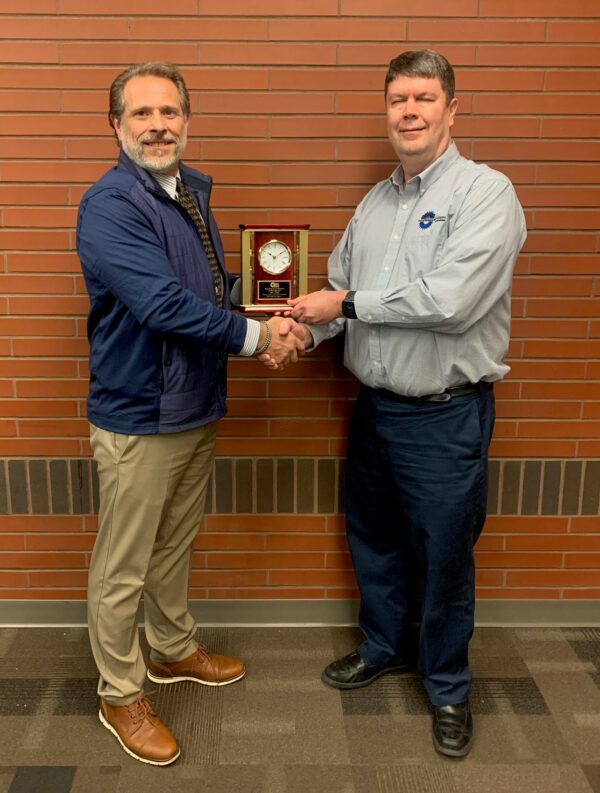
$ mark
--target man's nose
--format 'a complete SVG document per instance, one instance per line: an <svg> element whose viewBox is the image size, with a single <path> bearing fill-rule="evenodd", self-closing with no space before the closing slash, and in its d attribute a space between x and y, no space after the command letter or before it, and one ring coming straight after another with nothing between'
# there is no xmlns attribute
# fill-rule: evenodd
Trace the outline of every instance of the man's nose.
<svg viewBox="0 0 600 793"><path fill-rule="evenodd" d="M404 116L406 117L413 116L417 115L417 106L416 101L411 97L407 97L404 108Z"/></svg>
<svg viewBox="0 0 600 793"><path fill-rule="evenodd" d="M157 110L152 115L150 119L151 129L159 131L166 129L165 121L161 112Z"/></svg>

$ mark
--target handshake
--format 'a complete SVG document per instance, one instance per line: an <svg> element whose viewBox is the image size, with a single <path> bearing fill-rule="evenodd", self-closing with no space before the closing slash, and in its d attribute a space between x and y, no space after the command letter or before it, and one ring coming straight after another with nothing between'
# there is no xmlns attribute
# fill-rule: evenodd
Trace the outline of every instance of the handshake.
<svg viewBox="0 0 600 793"><path fill-rule="evenodd" d="M261 322L260 334L255 355L267 368L275 370L283 370L291 363L295 363L313 343L313 338L311 332L307 326L298 323L290 317L283 317L275 315L267 321Z"/></svg>
<svg viewBox="0 0 600 793"><path fill-rule="evenodd" d="M307 324L325 324L342 316L342 303L349 290L334 291L326 289L289 300L290 309L284 317L276 316L261 324L259 339L255 356L271 369L282 370L288 365L297 361L313 344L313 336Z"/></svg>

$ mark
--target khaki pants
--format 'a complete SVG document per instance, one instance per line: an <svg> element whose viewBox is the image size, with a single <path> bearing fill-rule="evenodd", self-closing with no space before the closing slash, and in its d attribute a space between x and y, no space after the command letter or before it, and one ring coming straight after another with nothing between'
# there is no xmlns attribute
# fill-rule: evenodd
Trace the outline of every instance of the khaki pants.
<svg viewBox="0 0 600 793"><path fill-rule="evenodd" d="M207 487L213 464L216 429L215 423L184 432L160 435L132 436L110 432L91 426L91 445L98 470L100 489L99 530L90 564L88 592L88 622L92 650L100 675L98 694L114 705L124 705L134 700L143 688L146 668L139 644L136 615L142 592L144 596L146 636L155 659L169 661L180 660L196 651L195 622L188 610L187 600L192 544L204 512Z"/></svg>

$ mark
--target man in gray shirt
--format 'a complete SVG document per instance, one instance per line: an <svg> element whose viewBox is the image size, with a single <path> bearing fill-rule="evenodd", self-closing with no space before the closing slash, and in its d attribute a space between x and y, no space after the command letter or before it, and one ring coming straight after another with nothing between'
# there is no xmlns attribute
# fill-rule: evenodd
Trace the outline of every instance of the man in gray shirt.
<svg viewBox="0 0 600 793"><path fill-rule="evenodd" d="M384 82L388 135L400 163L390 177L374 186L359 205L342 238L329 259L329 288L291 301L291 317L309 325L314 345L346 328L345 364L362 382L347 441L347 535L361 596L360 625L365 639L356 651L331 663L323 672L323 682L343 690L361 687L390 671L408 669L407 642L414 570L419 572L422 594L419 670L433 707L433 743L438 752L455 758L468 754L474 737L468 698L471 682L467 650L474 626L475 578L473 548L485 521L487 490L487 453L494 422L493 383L503 378L510 368L503 362L509 343L511 281L514 263L526 237L523 213L510 181L501 173L461 157L450 135L457 107L452 67L442 55L427 50L404 52L391 62Z"/></svg>

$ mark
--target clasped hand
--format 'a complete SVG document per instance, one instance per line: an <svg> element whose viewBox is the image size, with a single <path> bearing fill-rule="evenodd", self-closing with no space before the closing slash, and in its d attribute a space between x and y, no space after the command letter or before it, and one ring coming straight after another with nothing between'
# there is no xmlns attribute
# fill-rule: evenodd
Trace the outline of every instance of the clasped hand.
<svg viewBox="0 0 600 793"><path fill-rule="evenodd" d="M312 335L307 327L299 324L290 317L273 316L268 321L272 334L270 345L265 352L257 357L268 368L275 370L283 370L291 363L295 363L304 353L306 348L312 344Z"/></svg>

